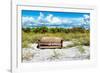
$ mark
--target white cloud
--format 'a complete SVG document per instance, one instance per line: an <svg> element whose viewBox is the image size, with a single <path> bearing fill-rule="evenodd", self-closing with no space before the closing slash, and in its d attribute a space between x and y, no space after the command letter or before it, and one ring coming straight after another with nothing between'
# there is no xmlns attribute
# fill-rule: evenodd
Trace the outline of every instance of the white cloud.
<svg viewBox="0 0 100 73"><path fill-rule="evenodd" d="M40 14L37 20L40 22L42 22L42 21L44 17L44 15L41 11Z"/></svg>
<svg viewBox="0 0 100 73"><path fill-rule="evenodd" d="M36 20L32 17L27 16L23 17L22 18L22 22L24 23L28 21L34 22Z"/></svg>
<svg viewBox="0 0 100 73"><path fill-rule="evenodd" d="M90 16L85 14L84 17L85 19L89 19L90 17Z"/></svg>
<svg viewBox="0 0 100 73"><path fill-rule="evenodd" d="M26 28L27 27L33 26L35 24L33 24L35 21L36 20L32 17L27 16L23 16L22 19L22 27Z"/></svg>
<svg viewBox="0 0 100 73"><path fill-rule="evenodd" d="M55 24L61 24L62 23L61 19L57 17L53 17L52 20L52 22L50 23Z"/></svg>
<svg viewBox="0 0 100 73"><path fill-rule="evenodd" d="M76 18L66 18L54 16L53 14L48 14L46 17L41 11L39 15L37 18L31 17L27 16L29 17L22 17L23 26L24 25L28 26L29 24L29 26L36 25L43 25L41 24L50 25L63 25L61 24L68 25L77 25L75 26L80 25L84 25L82 24L86 25L89 25L90 23L90 19L89 21L90 17L90 16L85 14L85 15L82 16L84 17Z"/></svg>
<svg viewBox="0 0 100 73"><path fill-rule="evenodd" d="M53 15L51 14L49 14L45 19L46 21L51 22L52 22Z"/></svg>
<svg viewBox="0 0 100 73"><path fill-rule="evenodd" d="M70 23L72 21L70 21L66 18L62 18L54 16L51 14L49 14L49 15L45 17L45 21L46 21L52 25L53 24L59 24L66 23Z"/></svg>
<svg viewBox="0 0 100 73"><path fill-rule="evenodd" d="M90 16L88 15L84 15L83 18L83 23L87 25L91 24L90 23Z"/></svg>
<svg viewBox="0 0 100 73"><path fill-rule="evenodd" d="M62 23L65 24L71 24L73 22L73 18L62 18Z"/></svg>

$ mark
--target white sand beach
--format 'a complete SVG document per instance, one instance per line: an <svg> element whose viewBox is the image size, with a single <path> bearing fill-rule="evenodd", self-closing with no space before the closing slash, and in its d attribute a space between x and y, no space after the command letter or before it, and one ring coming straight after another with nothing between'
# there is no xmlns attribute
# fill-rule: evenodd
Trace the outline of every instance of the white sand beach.
<svg viewBox="0 0 100 73"><path fill-rule="evenodd" d="M62 61L77 60L85 60L90 58L89 46L82 46L82 47L84 51L85 52L82 52L80 51L78 46L69 47L69 48L54 49L43 49L37 48L37 45L39 45L35 43L33 44L28 44L32 47L30 48L23 48L22 53L23 51L23 62L38 62L45 61L43 62L48 61ZM73 44L71 41L64 41L63 43L63 47Z"/></svg>

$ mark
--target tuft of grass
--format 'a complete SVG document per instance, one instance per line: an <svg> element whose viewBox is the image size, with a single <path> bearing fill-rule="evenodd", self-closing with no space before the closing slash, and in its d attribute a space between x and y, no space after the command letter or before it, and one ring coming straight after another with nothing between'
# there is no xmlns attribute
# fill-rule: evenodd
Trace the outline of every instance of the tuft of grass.
<svg viewBox="0 0 100 73"><path fill-rule="evenodd" d="M59 59L59 58L61 55L55 48L53 52L54 53L50 58L50 60L54 60Z"/></svg>
<svg viewBox="0 0 100 73"><path fill-rule="evenodd" d="M77 45L78 50L82 53L86 52L85 51L85 50L82 46L82 45L78 46Z"/></svg>

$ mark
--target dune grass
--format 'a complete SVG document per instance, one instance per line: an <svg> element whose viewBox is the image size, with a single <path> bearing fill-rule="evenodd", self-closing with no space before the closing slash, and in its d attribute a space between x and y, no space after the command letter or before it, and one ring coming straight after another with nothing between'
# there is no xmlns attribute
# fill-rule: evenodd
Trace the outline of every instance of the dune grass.
<svg viewBox="0 0 100 73"><path fill-rule="evenodd" d="M22 48L26 48L30 46L27 45L30 43L34 43L38 42L38 40L42 37L46 36L50 36L54 37L52 36L57 37L62 37L64 41L73 41L74 45L84 45L89 46L90 44L90 36L89 32L83 33L82 32L70 33L72 32L68 33L61 32L53 33L47 33L49 32L45 33L37 33L33 32L29 31L31 32L26 32L22 31Z"/></svg>

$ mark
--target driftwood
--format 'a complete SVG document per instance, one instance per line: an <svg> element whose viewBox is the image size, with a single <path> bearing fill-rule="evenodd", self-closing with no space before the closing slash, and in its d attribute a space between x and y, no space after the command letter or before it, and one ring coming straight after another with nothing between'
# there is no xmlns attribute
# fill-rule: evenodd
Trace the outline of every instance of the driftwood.
<svg viewBox="0 0 100 73"><path fill-rule="evenodd" d="M62 48L63 40L62 38L56 37L43 37L39 40L38 41L38 48L49 48L47 49L52 48Z"/></svg>

